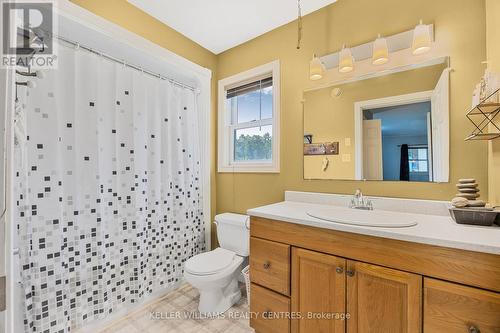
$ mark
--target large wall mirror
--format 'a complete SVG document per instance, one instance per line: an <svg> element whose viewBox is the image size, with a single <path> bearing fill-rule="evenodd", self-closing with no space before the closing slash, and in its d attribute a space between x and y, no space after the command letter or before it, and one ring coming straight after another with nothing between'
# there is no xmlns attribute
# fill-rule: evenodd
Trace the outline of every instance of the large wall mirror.
<svg viewBox="0 0 500 333"><path fill-rule="evenodd" d="M442 63L398 72L304 92L304 179L366 180L427 182L448 182L449 172L449 76L446 64Z"/></svg>

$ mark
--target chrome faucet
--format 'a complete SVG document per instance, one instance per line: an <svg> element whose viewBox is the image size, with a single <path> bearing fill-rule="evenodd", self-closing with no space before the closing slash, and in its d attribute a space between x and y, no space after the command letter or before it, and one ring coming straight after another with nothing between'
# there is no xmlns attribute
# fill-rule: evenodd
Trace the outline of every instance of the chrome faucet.
<svg viewBox="0 0 500 333"><path fill-rule="evenodd" d="M373 204L371 200L364 197L361 191L361 189L357 189L349 204L349 208L365 210L373 210Z"/></svg>

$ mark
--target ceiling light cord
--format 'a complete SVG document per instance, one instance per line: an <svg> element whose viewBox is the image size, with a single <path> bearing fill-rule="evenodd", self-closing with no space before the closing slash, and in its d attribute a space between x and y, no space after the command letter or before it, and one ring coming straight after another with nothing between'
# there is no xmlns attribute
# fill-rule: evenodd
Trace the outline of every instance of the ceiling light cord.
<svg viewBox="0 0 500 333"><path fill-rule="evenodd" d="M298 10L298 30L297 49L298 51L301 47L302 35L302 13L300 0L297 0Z"/></svg>

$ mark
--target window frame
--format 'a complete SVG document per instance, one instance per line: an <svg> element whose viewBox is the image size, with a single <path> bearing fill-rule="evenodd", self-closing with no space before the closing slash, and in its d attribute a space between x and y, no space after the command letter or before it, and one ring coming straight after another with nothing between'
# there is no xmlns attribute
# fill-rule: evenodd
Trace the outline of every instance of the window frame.
<svg viewBox="0 0 500 333"><path fill-rule="evenodd" d="M428 174L430 173L429 166L429 150L428 146L411 146L410 144L408 151L408 163L415 162L425 161L427 164L427 170L425 171L411 171L410 169L410 175L411 173L416 174ZM418 150L426 150L427 154L427 159L418 159L420 158L415 159L411 159L410 156L410 150L417 150L417 156L418 154Z"/></svg>
<svg viewBox="0 0 500 333"><path fill-rule="evenodd" d="M278 59L274 61L218 81L218 172L223 173L227 172L234 173L280 173L280 64ZM234 116L230 111L226 109L226 90L261 79L269 75L273 78L273 111L271 119L258 120L242 123L231 124ZM236 162L234 159L234 130L249 128L272 125L272 161L240 161Z"/></svg>

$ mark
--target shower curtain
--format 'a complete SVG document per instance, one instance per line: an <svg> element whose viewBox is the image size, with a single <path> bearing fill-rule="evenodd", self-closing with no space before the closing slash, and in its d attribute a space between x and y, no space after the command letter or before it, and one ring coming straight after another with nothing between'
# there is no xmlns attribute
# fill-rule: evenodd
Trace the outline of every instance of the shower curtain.
<svg viewBox="0 0 500 333"><path fill-rule="evenodd" d="M402 144L401 146L400 153L401 151L400 160L400 181L408 181L410 180L409 161L409 148L408 144Z"/></svg>
<svg viewBox="0 0 500 333"><path fill-rule="evenodd" d="M15 152L17 170L15 176L17 207L16 219L20 246L21 278L25 295L25 328L27 332L69 332L110 314L153 293L173 285L181 279L184 261L204 250L201 174L196 97L193 91L129 68L86 51L60 45L58 70L48 71L46 77L37 81L37 87L25 90L20 102L24 122L17 131L26 140L17 140Z"/></svg>

